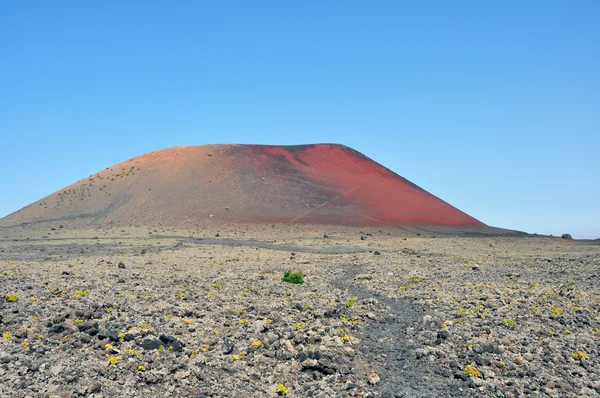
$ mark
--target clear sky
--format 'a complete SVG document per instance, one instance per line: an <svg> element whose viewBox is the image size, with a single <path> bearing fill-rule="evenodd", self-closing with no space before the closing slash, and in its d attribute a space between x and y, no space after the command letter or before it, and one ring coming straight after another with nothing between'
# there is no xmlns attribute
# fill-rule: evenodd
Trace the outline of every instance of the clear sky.
<svg viewBox="0 0 600 398"><path fill-rule="evenodd" d="M319 1L20 1L0 0L0 217L109 166L148 151L178 145L217 143L286 144L332 142L349 145L455 206L490 225L546 234L570 233L577 238L600 238L600 1L359 1L355 0Z"/></svg>

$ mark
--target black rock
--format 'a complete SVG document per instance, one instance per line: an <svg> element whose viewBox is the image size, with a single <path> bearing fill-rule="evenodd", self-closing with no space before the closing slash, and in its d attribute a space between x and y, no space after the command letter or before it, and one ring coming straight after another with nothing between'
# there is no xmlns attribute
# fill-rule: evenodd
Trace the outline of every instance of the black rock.
<svg viewBox="0 0 600 398"><path fill-rule="evenodd" d="M235 343L231 340L228 339L224 341L222 345L222 353L226 355L231 354L235 347Z"/></svg>
<svg viewBox="0 0 600 398"><path fill-rule="evenodd" d="M99 332L97 328L96 327L92 327L86 330L85 329L85 333L91 336L96 336L98 333Z"/></svg>
<svg viewBox="0 0 600 398"><path fill-rule="evenodd" d="M560 237L562 237L562 239L571 240L572 238L573 237L569 234L564 234Z"/></svg>
<svg viewBox="0 0 600 398"><path fill-rule="evenodd" d="M66 328L65 328L64 324L60 323L52 326L49 330L49 334L58 334L64 332Z"/></svg>
<svg viewBox="0 0 600 398"><path fill-rule="evenodd" d="M119 334L118 330L114 329L109 329L108 332L108 337L111 341L116 342L117 342L121 339L119 339Z"/></svg>
<svg viewBox="0 0 600 398"><path fill-rule="evenodd" d="M161 340L154 336L149 336L143 340L139 345L145 350L156 350L163 346L163 342Z"/></svg>
<svg viewBox="0 0 600 398"><path fill-rule="evenodd" d="M124 263L123 262L119 262L118 267L118 268L123 269L127 268L126 267Z"/></svg>
<svg viewBox="0 0 600 398"><path fill-rule="evenodd" d="M442 329L437 332L437 337L444 340L449 339L451 335L449 331L446 329Z"/></svg>
<svg viewBox="0 0 600 398"><path fill-rule="evenodd" d="M485 353L498 354L502 354L503 352L503 350L499 347L493 344L488 344L481 346L481 348L480 353L485 352Z"/></svg>
<svg viewBox="0 0 600 398"><path fill-rule="evenodd" d="M98 328L98 322L86 322L84 323L80 323L78 326L79 331L83 331L82 332L94 327Z"/></svg>
<svg viewBox="0 0 600 398"><path fill-rule="evenodd" d="M91 341L89 337L85 334L81 334L79 337L79 341L82 343L87 344Z"/></svg>
<svg viewBox="0 0 600 398"><path fill-rule="evenodd" d="M378 251L374 251L373 254L376 255L380 255L382 254Z"/></svg>
<svg viewBox="0 0 600 398"><path fill-rule="evenodd" d="M160 335L160 342L161 340L164 344L166 348L167 347L177 352L182 351L184 344L179 340L175 337L170 335L166 335L162 334L164 335Z"/></svg>

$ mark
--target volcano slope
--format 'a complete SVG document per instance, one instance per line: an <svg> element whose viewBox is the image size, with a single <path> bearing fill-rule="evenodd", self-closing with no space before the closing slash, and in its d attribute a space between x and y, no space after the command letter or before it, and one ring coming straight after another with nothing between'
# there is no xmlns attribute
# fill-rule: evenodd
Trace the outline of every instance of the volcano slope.
<svg viewBox="0 0 600 398"><path fill-rule="evenodd" d="M76 220L78 224L99 225L113 224L126 225L180 225L216 222L239 223L294 223L360 226L396 226L455 232L466 231L485 233L501 233L506 231L495 230L436 197L351 148L333 144L291 146L233 145L210 145L172 148L151 152L106 169L26 207L0 221L0 226L24 225L39 222L68 222Z"/></svg>

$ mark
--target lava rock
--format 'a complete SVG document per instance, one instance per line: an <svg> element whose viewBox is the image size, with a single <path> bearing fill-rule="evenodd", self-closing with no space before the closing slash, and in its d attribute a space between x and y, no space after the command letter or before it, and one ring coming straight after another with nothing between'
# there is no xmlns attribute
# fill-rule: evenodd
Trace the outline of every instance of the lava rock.
<svg viewBox="0 0 600 398"><path fill-rule="evenodd" d="M139 345L145 350L156 350L163 346L163 342L155 336L149 336L144 339L144 341L143 339Z"/></svg>
<svg viewBox="0 0 600 398"><path fill-rule="evenodd" d="M224 341L221 348L222 349L222 353L225 355L231 354L235 347L235 343L231 340L228 339Z"/></svg>
<svg viewBox="0 0 600 398"><path fill-rule="evenodd" d="M93 381L88 387L88 392L91 393L97 393L101 391L102 387L102 385L97 381Z"/></svg>

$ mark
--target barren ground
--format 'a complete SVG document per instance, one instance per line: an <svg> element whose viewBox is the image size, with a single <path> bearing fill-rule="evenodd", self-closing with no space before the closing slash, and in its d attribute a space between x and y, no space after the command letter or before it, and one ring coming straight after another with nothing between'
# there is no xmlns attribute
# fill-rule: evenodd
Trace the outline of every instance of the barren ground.
<svg viewBox="0 0 600 398"><path fill-rule="evenodd" d="M117 229L71 229L56 226L0 229L0 397L204 397L268 397L286 393L291 397L371 397L521 396L590 397L600 395L600 244L548 238L480 238L403 235L400 231L296 226L288 227L256 226L179 230L137 228ZM297 285L281 281L285 269L303 271L305 284Z"/></svg>

